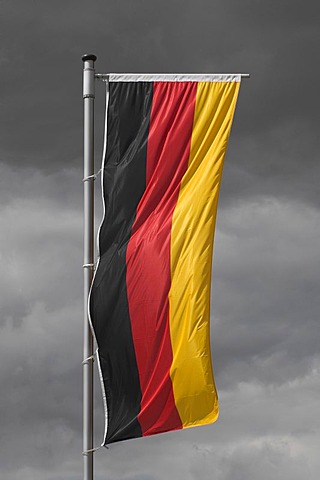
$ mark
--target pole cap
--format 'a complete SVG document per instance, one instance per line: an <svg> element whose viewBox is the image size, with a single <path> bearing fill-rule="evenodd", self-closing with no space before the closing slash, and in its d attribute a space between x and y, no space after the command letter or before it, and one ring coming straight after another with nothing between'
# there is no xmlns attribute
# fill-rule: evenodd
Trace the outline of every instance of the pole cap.
<svg viewBox="0 0 320 480"><path fill-rule="evenodd" d="M82 57L82 61L84 62L90 60L94 61L94 63L97 59L97 56L93 54L84 54Z"/></svg>

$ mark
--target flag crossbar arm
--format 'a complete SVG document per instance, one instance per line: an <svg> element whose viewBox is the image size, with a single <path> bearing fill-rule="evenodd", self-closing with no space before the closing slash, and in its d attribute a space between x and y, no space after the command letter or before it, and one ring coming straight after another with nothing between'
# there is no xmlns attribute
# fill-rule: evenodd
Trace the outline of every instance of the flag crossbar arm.
<svg viewBox="0 0 320 480"><path fill-rule="evenodd" d="M243 78L250 78L250 73L239 73L217 74L165 74L121 73L110 73L108 74L96 74L95 77L97 80L117 82L143 82L141 81L149 82L155 81L176 82L180 81L213 82L226 82L239 81Z"/></svg>

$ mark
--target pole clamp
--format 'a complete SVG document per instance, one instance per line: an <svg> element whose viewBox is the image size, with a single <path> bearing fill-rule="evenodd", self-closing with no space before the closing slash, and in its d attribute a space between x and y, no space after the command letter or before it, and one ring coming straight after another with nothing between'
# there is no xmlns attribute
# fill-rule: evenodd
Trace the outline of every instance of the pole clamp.
<svg viewBox="0 0 320 480"><path fill-rule="evenodd" d="M90 175L82 179L84 180L81 181L85 182L91 180L95 181L99 174L100 174L102 170L101 168L98 172L92 175Z"/></svg>
<svg viewBox="0 0 320 480"><path fill-rule="evenodd" d="M93 363L95 359L95 355L93 355L89 357L82 361L82 365L89 365L91 360Z"/></svg>
<svg viewBox="0 0 320 480"><path fill-rule="evenodd" d="M90 361L94 362L95 358L95 357L97 354L97 348L94 353L90 356L82 361L82 365L87 365L85 364L89 365L91 363L89 363Z"/></svg>
<svg viewBox="0 0 320 480"><path fill-rule="evenodd" d="M85 268L90 268L95 269L95 265L96 267L95 263L86 263L88 264L83 264L82 267Z"/></svg>
<svg viewBox="0 0 320 480"><path fill-rule="evenodd" d="M93 453L100 449L101 447L100 445L99 447L95 447L95 448L83 451L82 454L83 456L87 456L91 453Z"/></svg>

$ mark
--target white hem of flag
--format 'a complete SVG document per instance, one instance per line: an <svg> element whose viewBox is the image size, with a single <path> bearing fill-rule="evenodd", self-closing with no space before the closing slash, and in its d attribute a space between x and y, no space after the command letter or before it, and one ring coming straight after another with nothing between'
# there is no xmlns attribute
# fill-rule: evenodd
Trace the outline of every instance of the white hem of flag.
<svg viewBox="0 0 320 480"><path fill-rule="evenodd" d="M98 230L97 237L97 244L98 258L91 285L88 298L88 317L93 336L97 345L97 342L90 315L90 299L92 287L94 282L96 273L100 262L100 255L99 242L100 232L105 216L105 206L103 185L104 169L104 165L106 156L107 144L107 122L108 112L109 94L109 90L108 83L106 83L106 94L105 115L104 138L101 172L101 187L102 193L103 213L101 222ZM105 420L105 424L103 441L100 446L104 446L106 441L108 425L108 413L106 392L105 390L102 372L101 368L99 352L99 348L97 348L96 355L98 369L102 393L104 410Z"/></svg>

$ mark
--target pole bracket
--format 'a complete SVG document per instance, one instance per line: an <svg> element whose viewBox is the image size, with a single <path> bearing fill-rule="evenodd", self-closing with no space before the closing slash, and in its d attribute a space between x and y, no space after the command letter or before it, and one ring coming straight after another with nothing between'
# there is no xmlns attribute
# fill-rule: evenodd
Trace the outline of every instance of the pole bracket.
<svg viewBox="0 0 320 480"><path fill-rule="evenodd" d="M82 453L83 456L88 456L90 454L95 452L101 448L101 446L97 447L95 447L95 448L84 451Z"/></svg>
<svg viewBox="0 0 320 480"><path fill-rule="evenodd" d="M89 365L91 360L93 363L95 360L95 354L92 355L82 361L82 365Z"/></svg>
<svg viewBox="0 0 320 480"><path fill-rule="evenodd" d="M87 264L83 264L82 267L85 268L90 268L94 269L95 267L95 263L85 263Z"/></svg>
<svg viewBox="0 0 320 480"><path fill-rule="evenodd" d="M82 179L84 180L81 181L85 182L91 180L95 181L99 174L101 173L102 169L102 167L98 172L92 175L90 175Z"/></svg>

